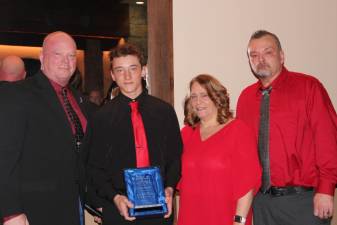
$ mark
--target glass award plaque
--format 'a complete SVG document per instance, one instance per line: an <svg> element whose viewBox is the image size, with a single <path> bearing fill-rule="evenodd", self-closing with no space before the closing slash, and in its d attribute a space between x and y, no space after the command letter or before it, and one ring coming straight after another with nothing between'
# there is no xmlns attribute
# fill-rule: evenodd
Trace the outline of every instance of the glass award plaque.
<svg viewBox="0 0 337 225"><path fill-rule="evenodd" d="M142 217L147 216L162 215L167 213L167 206L165 200L165 195L161 176L160 171L158 167L146 167L146 168L124 169L124 176L126 187L128 199L133 203L134 207L129 209L129 215L133 217Z"/></svg>

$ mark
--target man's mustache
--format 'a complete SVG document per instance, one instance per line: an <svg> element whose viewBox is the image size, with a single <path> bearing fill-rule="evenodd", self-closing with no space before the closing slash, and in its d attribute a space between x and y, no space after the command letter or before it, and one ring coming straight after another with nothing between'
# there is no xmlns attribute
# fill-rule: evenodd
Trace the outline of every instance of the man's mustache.
<svg viewBox="0 0 337 225"><path fill-rule="evenodd" d="M260 64L262 63L258 64L256 68L259 69L269 68L271 67L267 64Z"/></svg>

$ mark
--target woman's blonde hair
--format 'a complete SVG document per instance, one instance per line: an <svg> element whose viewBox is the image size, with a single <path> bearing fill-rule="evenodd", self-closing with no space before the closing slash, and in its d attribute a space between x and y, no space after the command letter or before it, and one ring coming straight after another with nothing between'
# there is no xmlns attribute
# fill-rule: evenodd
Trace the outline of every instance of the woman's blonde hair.
<svg viewBox="0 0 337 225"><path fill-rule="evenodd" d="M221 124L226 123L229 119L233 118L233 114L230 110L230 105L229 95L226 88L215 78L213 76L206 74L200 74L191 80L189 85L190 91L194 83L198 83L202 87L205 89L209 97L214 104L217 109L217 121ZM189 99L185 99L186 104L184 108L185 110L184 114L185 114L184 122L188 125L195 127L200 120L192 108Z"/></svg>

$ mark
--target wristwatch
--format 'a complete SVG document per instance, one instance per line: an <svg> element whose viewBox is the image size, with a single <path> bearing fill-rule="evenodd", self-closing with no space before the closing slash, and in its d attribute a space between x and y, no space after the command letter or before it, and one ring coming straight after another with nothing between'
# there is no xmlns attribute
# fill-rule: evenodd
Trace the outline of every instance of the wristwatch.
<svg viewBox="0 0 337 225"><path fill-rule="evenodd" d="M246 218L238 215L235 215L234 218L234 222L241 223L241 224L245 224L246 220Z"/></svg>

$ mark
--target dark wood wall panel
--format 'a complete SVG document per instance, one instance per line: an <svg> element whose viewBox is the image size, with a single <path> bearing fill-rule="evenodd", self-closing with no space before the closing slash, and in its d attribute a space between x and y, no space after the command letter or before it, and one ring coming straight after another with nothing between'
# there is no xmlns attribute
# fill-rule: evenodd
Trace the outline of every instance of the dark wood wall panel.
<svg viewBox="0 0 337 225"><path fill-rule="evenodd" d="M147 0L148 8L148 67L150 76L151 90L152 94L174 105L174 85L173 62L173 36L172 13L172 0Z"/></svg>

